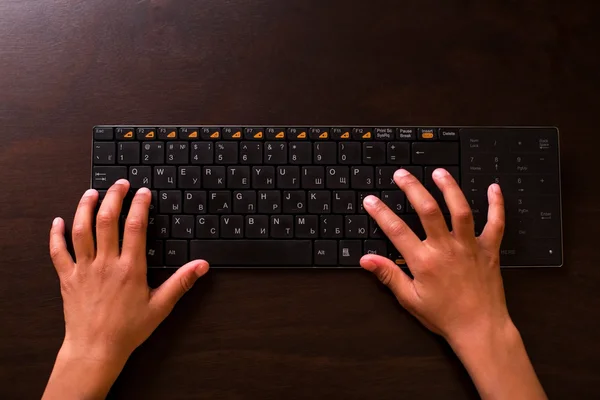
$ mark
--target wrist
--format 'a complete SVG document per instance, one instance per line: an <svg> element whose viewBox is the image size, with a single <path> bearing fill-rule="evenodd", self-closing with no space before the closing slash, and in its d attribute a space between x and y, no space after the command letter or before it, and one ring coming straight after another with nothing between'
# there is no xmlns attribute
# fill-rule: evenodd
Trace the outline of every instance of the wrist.
<svg viewBox="0 0 600 400"><path fill-rule="evenodd" d="M466 356L474 352L480 352L484 349L504 349L513 347L521 342L520 334L509 316L497 321L484 321L472 327L448 336L446 339L455 352L459 357Z"/></svg>

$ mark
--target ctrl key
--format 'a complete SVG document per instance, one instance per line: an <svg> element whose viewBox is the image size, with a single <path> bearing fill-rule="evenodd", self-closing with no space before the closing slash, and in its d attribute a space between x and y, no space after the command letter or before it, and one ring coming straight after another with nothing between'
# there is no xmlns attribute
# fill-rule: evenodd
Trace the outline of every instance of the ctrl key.
<svg viewBox="0 0 600 400"><path fill-rule="evenodd" d="M96 189L107 189L119 179L127 179L127 166L94 166L93 169L92 183L92 187Z"/></svg>

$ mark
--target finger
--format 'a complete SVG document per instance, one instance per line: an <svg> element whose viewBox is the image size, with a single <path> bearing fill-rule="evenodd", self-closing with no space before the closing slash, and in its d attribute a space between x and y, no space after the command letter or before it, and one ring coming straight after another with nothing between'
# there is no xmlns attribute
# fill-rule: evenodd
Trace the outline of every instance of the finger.
<svg viewBox="0 0 600 400"><path fill-rule="evenodd" d="M488 219L483 231L479 238L479 242L487 249L491 251L499 251L505 227L505 216L504 201L500 186L496 184L492 184L488 189Z"/></svg>
<svg viewBox="0 0 600 400"><path fill-rule="evenodd" d="M121 179L109 188L97 214L97 254L107 256L119 256L119 217L123 200L126 195L129 188L129 184L127 180Z"/></svg>
<svg viewBox="0 0 600 400"><path fill-rule="evenodd" d="M381 200L374 196L370 195L363 200L364 207L368 214L376 221L378 225L394 245L407 260L411 258L413 253L422 247L422 242L406 223L391 210Z"/></svg>
<svg viewBox="0 0 600 400"><path fill-rule="evenodd" d="M98 197L98 193L95 189L90 189L85 192L80 201L73 220L72 234L73 248L77 262L89 260L93 259L95 254L95 245L93 235L93 221L96 204Z"/></svg>
<svg viewBox="0 0 600 400"><path fill-rule="evenodd" d="M125 224L121 257L127 257L134 259L145 258L146 240L146 234L148 222L148 213L151 200L151 194L148 188L140 188L137 192L133 199ZM141 265L139 262L135 265Z"/></svg>
<svg viewBox="0 0 600 400"><path fill-rule="evenodd" d="M414 288L412 279L396 265L390 260L382 256L376 255L366 255L361 258L360 263L361 267L371 272L385 285L392 291L401 304L405 307L410 308L414 293Z"/></svg>
<svg viewBox="0 0 600 400"><path fill-rule="evenodd" d="M406 169L400 169L394 173L394 180L399 187L404 191L408 199L415 209L418 215L427 237L433 239L440 239L450 235L441 211L437 203L430 193L426 190L419 180L411 174Z"/></svg>
<svg viewBox="0 0 600 400"><path fill-rule="evenodd" d="M188 263L180 268L166 281L159 287L153 290L150 302L153 307L158 313L161 320L165 318L171 311L175 305L184 294L191 289L198 278L202 276L208 271L209 266L207 262L203 260L196 260Z"/></svg>
<svg viewBox="0 0 600 400"><path fill-rule="evenodd" d="M474 224L471 209L462 191L452 176L444 169L439 168L432 173L434 181L443 194L445 202L451 214L452 227L456 237L462 240L469 241L475 241Z"/></svg>
<svg viewBox="0 0 600 400"><path fill-rule="evenodd" d="M56 270L59 276L69 272L74 266L74 262L68 251L64 235L65 229L64 221L58 217L53 220L52 226L50 231L49 246L50 255Z"/></svg>

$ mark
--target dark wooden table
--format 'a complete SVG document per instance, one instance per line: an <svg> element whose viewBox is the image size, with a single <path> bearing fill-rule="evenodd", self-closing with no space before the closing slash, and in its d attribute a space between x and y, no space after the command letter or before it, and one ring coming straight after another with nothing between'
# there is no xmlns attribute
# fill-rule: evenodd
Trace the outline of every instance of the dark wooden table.
<svg viewBox="0 0 600 400"><path fill-rule="evenodd" d="M62 307L57 278L47 253L47 232L54 215L71 219L78 199L89 183L91 126L104 123L201 124L251 124L556 125L561 129L565 248L564 269L503 271L509 307L549 396L554 399L593 399L600 387L600 259L597 242L600 235L600 205L598 183L600 65L596 1L543 1L379 1L235 0L65 1L8 0L0 4L0 399L36 398L42 393L63 335ZM463 368L444 342L419 326L367 272L358 271L213 271L192 290L151 338L135 353L111 392L113 398L316 399L477 398L476 392ZM153 282L165 277L153 274Z"/></svg>

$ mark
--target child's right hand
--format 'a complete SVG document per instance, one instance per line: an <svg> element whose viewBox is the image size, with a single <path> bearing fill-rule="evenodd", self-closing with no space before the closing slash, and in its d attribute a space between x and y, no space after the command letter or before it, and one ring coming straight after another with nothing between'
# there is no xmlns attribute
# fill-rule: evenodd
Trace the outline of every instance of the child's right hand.
<svg viewBox="0 0 600 400"><path fill-rule="evenodd" d="M427 240L421 241L402 220L380 200L371 195L364 200L365 208L404 257L414 278L412 279L388 259L377 255L366 255L361 260L362 267L372 272L393 291L399 302L428 328L444 337L450 342L465 340L475 332L502 329L512 324L506 306L499 264L499 250L504 228L503 198L498 185L491 185L488 191L489 207L488 222L480 237L475 237L473 217L468 203L460 188L450 174L441 168L433 172L434 181L442 192L451 215L453 231L449 231L440 209L433 197L416 178L405 170L395 172L394 180L404 192L419 216L427 236Z"/></svg>

